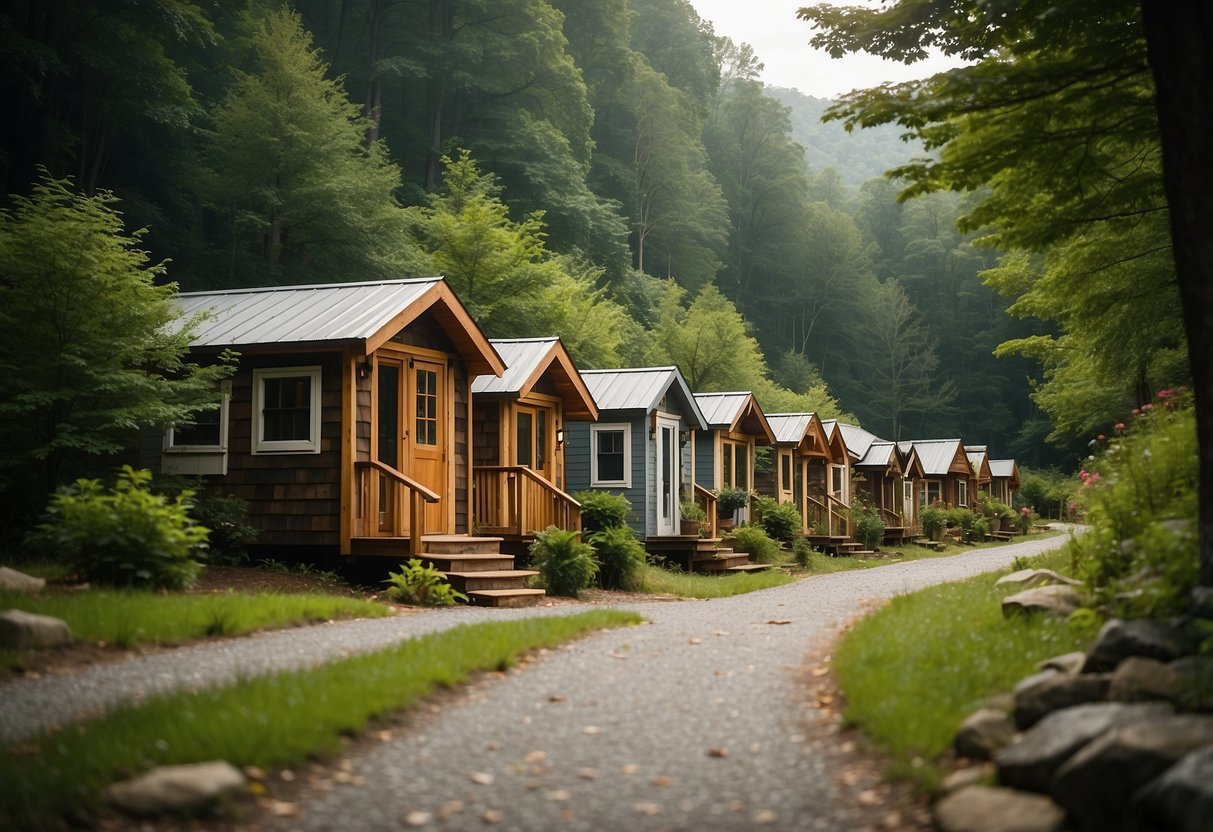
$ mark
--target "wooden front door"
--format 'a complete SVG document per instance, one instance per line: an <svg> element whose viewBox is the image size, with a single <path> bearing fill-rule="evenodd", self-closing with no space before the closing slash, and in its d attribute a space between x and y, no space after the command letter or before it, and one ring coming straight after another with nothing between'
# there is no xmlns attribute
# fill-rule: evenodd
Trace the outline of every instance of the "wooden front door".
<svg viewBox="0 0 1213 832"><path fill-rule="evenodd" d="M428 503L426 507L426 533L448 532L445 521L446 511L445 501L449 499L447 483L447 450L448 434L447 369L445 364L411 357L408 362L408 383L405 390L406 443L409 465L408 474L423 485L440 495L444 499L437 503Z"/></svg>
<svg viewBox="0 0 1213 832"><path fill-rule="evenodd" d="M550 483L555 483L554 444L554 422L551 408L539 406L519 406L516 410L514 430L515 464L530 469Z"/></svg>

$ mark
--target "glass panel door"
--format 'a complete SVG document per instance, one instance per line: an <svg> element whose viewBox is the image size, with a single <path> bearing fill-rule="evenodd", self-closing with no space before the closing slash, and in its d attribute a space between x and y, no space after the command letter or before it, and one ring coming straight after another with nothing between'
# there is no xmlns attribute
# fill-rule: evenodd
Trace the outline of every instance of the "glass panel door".
<svg viewBox="0 0 1213 832"><path fill-rule="evenodd" d="M517 415L516 436L516 465L533 469L536 467L534 457L535 420L532 412L528 410L520 410Z"/></svg>
<svg viewBox="0 0 1213 832"><path fill-rule="evenodd" d="M656 449L657 467L657 535L662 536L676 535L680 521L678 514L679 458L679 422L657 417L657 445Z"/></svg>

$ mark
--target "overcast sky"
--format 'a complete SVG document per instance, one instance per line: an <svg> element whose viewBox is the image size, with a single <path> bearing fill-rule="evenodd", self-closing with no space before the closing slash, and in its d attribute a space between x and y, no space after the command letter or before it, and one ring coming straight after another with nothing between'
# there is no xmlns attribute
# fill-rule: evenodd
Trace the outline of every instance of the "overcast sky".
<svg viewBox="0 0 1213 832"><path fill-rule="evenodd" d="M736 43L749 43L765 66L762 79L767 85L800 89L805 94L829 99L853 89L874 86L886 81L898 81L924 77L956 65L954 61L933 58L908 66L863 54L850 56L836 60L824 52L814 50L807 44L814 32L809 23L796 18L796 9L813 4L817 0L689 0L700 17L712 21L716 34L727 36ZM847 0L850 5L862 4L863 0Z"/></svg>

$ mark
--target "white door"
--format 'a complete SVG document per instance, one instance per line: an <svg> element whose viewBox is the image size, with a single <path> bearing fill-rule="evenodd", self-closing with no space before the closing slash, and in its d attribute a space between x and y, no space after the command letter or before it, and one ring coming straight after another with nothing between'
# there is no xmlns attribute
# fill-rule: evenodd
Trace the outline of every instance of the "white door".
<svg viewBox="0 0 1213 832"><path fill-rule="evenodd" d="M680 470L679 421L657 416L656 423L656 448L657 536L670 536L678 534L680 525L679 496Z"/></svg>

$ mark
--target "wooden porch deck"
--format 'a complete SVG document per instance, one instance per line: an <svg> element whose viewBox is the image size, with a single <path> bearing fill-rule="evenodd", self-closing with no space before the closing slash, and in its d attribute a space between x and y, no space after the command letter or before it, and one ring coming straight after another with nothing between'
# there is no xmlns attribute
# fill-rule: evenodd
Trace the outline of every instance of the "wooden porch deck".
<svg viewBox="0 0 1213 832"><path fill-rule="evenodd" d="M677 564L683 571L719 574L760 571L770 568L769 565L750 562L748 554L721 547L720 538L703 538L693 535L650 537L645 540L645 549L651 554Z"/></svg>

